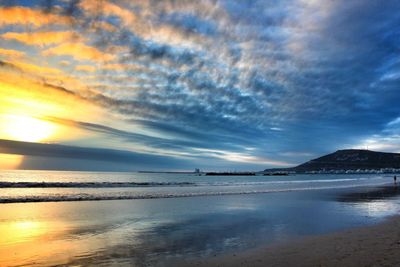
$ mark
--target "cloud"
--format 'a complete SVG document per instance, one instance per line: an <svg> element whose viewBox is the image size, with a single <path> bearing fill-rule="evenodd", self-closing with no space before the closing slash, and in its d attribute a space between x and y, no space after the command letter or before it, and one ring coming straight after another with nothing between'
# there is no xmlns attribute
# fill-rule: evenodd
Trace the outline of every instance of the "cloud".
<svg viewBox="0 0 400 267"><path fill-rule="evenodd" d="M116 120L111 123L95 122L72 118L76 121L87 121L91 125L78 123L79 127L98 134L138 144L163 153L191 153L203 161L205 154L193 150L198 148L224 151L229 154L207 153L211 159L218 155L220 162L233 163L232 159L240 159L244 165L276 158L276 162L302 162L309 154L316 155L340 148L352 147L369 138L383 139L388 137L387 124L399 117L398 105L400 98L398 93L400 66L398 44L400 16L395 12L399 7L399 2L388 0L384 4L374 0L367 3L359 1L300 1L286 0L275 3L260 0L250 1L95 1L86 0L51 8L43 14L58 16L65 13L73 23L60 25L52 24L49 31L71 31L86 37L85 42L47 42L44 48L35 37L39 59L50 55L46 68L58 68L61 61L68 57L69 65L61 64L62 73L40 70L37 79L74 93L76 97L97 106ZM6 33L31 36L37 32L27 31L13 24L7 24ZM31 23L35 18L29 18L27 24L37 27L46 23ZM34 73L34 68L19 65L20 69ZM25 16L33 16L40 10L31 8L31 13ZM388 144L397 143L391 139Z"/></svg>
<svg viewBox="0 0 400 267"><path fill-rule="evenodd" d="M193 16L191 21L187 20L185 21L192 24L187 27L179 27L177 23L165 23L161 20L159 20L159 13L165 12L171 8L171 1L165 4L159 3L157 4L146 1L135 2L123 1L115 2L107 1L81 0L78 6L89 17L94 16L110 18L117 18L118 22L124 29L137 36L146 40L151 40L157 43L164 43L168 42L178 46L183 45L186 47L198 47L198 43L204 41L204 38L195 34L191 36L188 36L188 29L197 27L197 30L201 28L206 31L205 27L198 27L200 24L200 18L195 22Z"/></svg>
<svg viewBox="0 0 400 267"><path fill-rule="evenodd" d="M71 20L66 16L49 13L44 11L40 9L36 9L25 7L15 6L10 7L0 7L0 26L9 25L24 25L36 27L53 24L57 24L61 25L68 24Z"/></svg>
<svg viewBox="0 0 400 267"><path fill-rule="evenodd" d="M21 71L26 72L36 73L41 75L58 74L62 72L61 70L56 68L44 66L42 66L26 62L20 61L14 61L16 60L9 62L3 62L12 65L20 69Z"/></svg>
<svg viewBox="0 0 400 267"><path fill-rule="evenodd" d="M381 131L373 134L364 138L357 143L355 147L363 148L380 151L395 152L400 152L400 116L387 123Z"/></svg>
<svg viewBox="0 0 400 267"><path fill-rule="evenodd" d="M15 32L8 32L0 35L1 38L8 40L15 40L28 45L44 46L66 42L80 41L82 38L76 32L70 31L61 31L57 32L25 32L21 33Z"/></svg>
<svg viewBox="0 0 400 267"><path fill-rule="evenodd" d="M95 47L86 45L82 43L65 43L54 47L49 48L41 53L45 56L70 56L79 61L85 60L94 61L109 61L114 59L116 56L108 53L104 53Z"/></svg>
<svg viewBox="0 0 400 267"><path fill-rule="evenodd" d="M167 23L177 28L181 29L188 34L198 34L208 36L212 36L218 33L217 25L215 25L212 21L204 20L199 17L192 14L186 13L172 12L168 14L162 14L159 20L163 23Z"/></svg>
<svg viewBox="0 0 400 267"><path fill-rule="evenodd" d="M196 132L197 134L192 132L186 131L187 135L182 135L183 129L172 129L169 127L169 134L162 134L161 137L153 135L162 133L159 127L155 128L156 131L147 131L146 134L136 133L99 124L52 117L42 117L39 118L54 123L70 126L103 135L110 138L122 140L124 143L140 147L143 145L149 150L156 151L160 154L166 154L184 158L204 157L206 153L208 157L221 158L229 159L231 161L240 161L255 164L261 164L270 163L273 161L239 153L234 151L216 153L212 148L216 147L209 142L218 142L218 148L225 149L238 150L237 146L230 144L238 141L238 139L234 140L229 137L216 135L212 136L205 133ZM146 122L137 122L139 126ZM220 157L224 155L227 157Z"/></svg>
<svg viewBox="0 0 400 267"><path fill-rule="evenodd" d="M0 48L0 55L9 58L21 58L25 56L25 53L21 51L10 49L6 49Z"/></svg>
<svg viewBox="0 0 400 267"><path fill-rule="evenodd" d="M96 71L97 68L95 66L89 65L76 65L75 68L75 70L81 72L81 71L86 72L92 73Z"/></svg>
<svg viewBox="0 0 400 267"><path fill-rule="evenodd" d="M81 96L79 88L74 88L74 90L70 90L63 87L51 84L42 79L38 79L35 75L27 73L22 68L10 63L0 61L0 117L8 119L2 121L0 127L9 127L13 122L9 119L14 116L25 116L29 117L46 116L50 114L53 116L60 116L68 118L72 118L76 116L90 120L98 117L101 113L99 109ZM70 135L68 131L64 131L65 137L70 136L77 136L74 134ZM36 70L35 66L32 71ZM0 134L3 135L2 131Z"/></svg>
<svg viewBox="0 0 400 267"><path fill-rule="evenodd" d="M95 28L94 26L95 30L102 31L116 32L119 29L113 25L107 22L103 21L100 21L94 24Z"/></svg>
<svg viewBox="0 0 400 267"><path fill-rule="evenodd" d="M140 153L135 152L111 149L96 148L72 146L52 144L46 144L23 142L0 139L0 152L6 154L14 154L18 155L51 158L55 158L76 159L109 162L131 164L137 168L145 166L151 166L154 161L158 162L160 167L172 164L176 166L184 165L185 161L163 156Z"/></svg>
<svg viewBox="0 0 400 267"><path fill-rule="evenodd" d="M93 14L97 14L102 13L106 16L116 16L120 18L125 25L131 25L137 20L136 17L133 12L125 8L123 8L118 5L108 1L101 1L101 2L94 0L84 0L79 2L79 7L86 12Z"/></svg>
<svg viewBox="0 0 400 267"><path fill-rule="evenodd" d="M143 71L143 67L137 64L133 64L115 63L110 63L106 64L103 64L100 68L106 71L120 71L124 72L131 71L140 70L138 71Z"/></svg>
<svg viewBox="0 0 400 267"><path fill-rule="evenodd" d="M111 127L99 124L71 120L53 117L44 117L44 119L48 121L71 126L98 133L107 135L109 137L119 138L127 142L135 143L139 144L143 144L149 147L167 149L171 148L184 150L191 147L196 146L202 146L201 143L192 142L178 139L174 140L142 134L127 131L118 129Z"/></svg>
<svg viewBox="0 0 400 267"><path fill-rule="evenodd" d="M242 152L236 152L220 150L208 149L198 149L201 151L206 153L207 157L213 156L214 157L229 161L241 163L249 163L257 165L269 166L286 167L293 166L293 164L286 162L269 159L264 157L260 157L254 156L248 153Z"/></svg>

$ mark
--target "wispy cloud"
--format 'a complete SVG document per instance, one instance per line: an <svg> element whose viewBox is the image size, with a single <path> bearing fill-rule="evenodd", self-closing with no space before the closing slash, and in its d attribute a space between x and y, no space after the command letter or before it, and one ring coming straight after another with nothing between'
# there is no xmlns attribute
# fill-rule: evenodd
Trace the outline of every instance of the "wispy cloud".
<svg viewBox="0 0 400 267"><path fill-rule="evenodd" d="M76 71L80 71L87 72L91 73L96 71L96 67L91 65L76 65L75 68Z"/></svg>
<svg viewBox="0 0 400 267"><path fill-rule="evenodd" d="M41 53L45 56L70 56L79 61L81 60L100 61L108 61L114 59L115 57L114 55L107 53L101 51L95 47L86 45L82 43L64 43L54 47L49 48Z"/></svg>
<svg viewBox="0 0 400 267"><path fill-rule="evenodd" d="M64 24L68 24L71 20L66 16L46 12L41 9L35 9L27 7L15 6L10 7L0 7L0 25L4 26L5 25L25 25L35 27L39 27L44 25L55 24L63 25Z"/></svg>
<svg viewBox="0 0 400 267"><path fill-rule="evenodd" d="M26 55L25 54L23 51L21 51L10 49L6 49L0 48L0 55L9 58L20 58Z"/></svg>
<svg viewBox="0 0 400 267"><path fill-rule="evenodd" d="M6 40L15 40L23 43L28 45L32 45L43 46L62 43L67 42L79 41L83 39L76 33L72 31L62 31L56 32L52 32L25 32L21 33L17 32L8 32L0 35L0 37Z"/></svg>
<svg viewBox="0 0 400 267"><path fill-rule="evenodd" d="M21 61L14 61L16 60L9 62L3 62L14 66L15 67L19 68L21 71L28 72L37 73L42 75L55 74L61 73L62 71L56 68L45 66L38 65L27 62Z"/></svg>

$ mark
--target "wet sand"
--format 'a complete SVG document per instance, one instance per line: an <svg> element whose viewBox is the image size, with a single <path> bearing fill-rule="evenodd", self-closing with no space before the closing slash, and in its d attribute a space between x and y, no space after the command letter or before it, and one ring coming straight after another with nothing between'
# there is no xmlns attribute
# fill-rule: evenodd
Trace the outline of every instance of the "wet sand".
<svg viewBox="0 0 400 267"><path fill-rule="evenodd" d="M355 228L381 222L389 216L400 214L399 190L391 185L359 188L303 191L266 194L235 195L219 197L179 198L126 201L88 201L2 204L0 215L0 266L169 266L386 266L400 266L400 217L391 219L383 224L365 228ZM343 231L339 229L351 229L337 234L320 234ZM293 241L293 236L302 237ZM239 251L235 256L232 251Z"/></svg>
<svg viewBox="0 0 400 267"><path fill-rule="evenodd" d="M386 199L395 197L400 195L400 185L396 183L396 184L392 185L388 185L376 187L367 187L362 190L358 190L354 192L342 194L338 196L336 200L340 202L351 202L355 203L360 202L369 202L373 201Z"/></svg>
<svg viewBox="0 0 400 267"><path fill-rule="evenodd" d="M187 260L176 264L175 266L246 266L250 267L265 266L340 266L400 266L400 215L389 219L383 223L372 226L352 229L337 233L312 237L308 237L304 239L291 241L290 243L277 244L258 249L237 254L233 254L201 260Z"/></svg>

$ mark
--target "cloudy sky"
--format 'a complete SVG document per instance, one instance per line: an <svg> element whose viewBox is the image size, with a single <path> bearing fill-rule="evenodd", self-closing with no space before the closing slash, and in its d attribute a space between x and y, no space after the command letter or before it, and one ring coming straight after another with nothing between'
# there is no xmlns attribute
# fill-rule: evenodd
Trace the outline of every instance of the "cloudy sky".
<svg viewBox="0 0 400 267"><path fill-rule="evenodd" d="M180 1L124 0L118 1L74 0L22 1L0 0L0 154L2 168L41 169L124 170L191 170L195 168L210 170L260 170L265 168L292 166L320 155L344 148L367 148L373 150L400 152L400 2L373 0L282 0L278 1L258 0L251 1L227 0Z"/></svg>

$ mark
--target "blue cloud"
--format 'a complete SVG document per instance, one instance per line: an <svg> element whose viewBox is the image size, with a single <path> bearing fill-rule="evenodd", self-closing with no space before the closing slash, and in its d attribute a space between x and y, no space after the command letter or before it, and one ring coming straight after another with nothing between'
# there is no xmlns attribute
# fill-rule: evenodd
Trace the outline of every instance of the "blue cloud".
<svg viewBox="0 0 400 267"><path fill-rule="evenodd" d="M175 27L183 29L187 34L199 34L203 35L212 36L218 33L217 25L215 25L213 21L204 20L190 13L185 13L173 12L168 14L164 13L160 14L159 19L161 24L169 24Z"/></svg>

